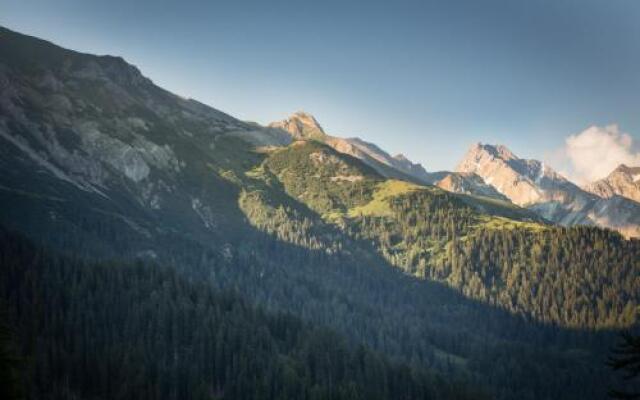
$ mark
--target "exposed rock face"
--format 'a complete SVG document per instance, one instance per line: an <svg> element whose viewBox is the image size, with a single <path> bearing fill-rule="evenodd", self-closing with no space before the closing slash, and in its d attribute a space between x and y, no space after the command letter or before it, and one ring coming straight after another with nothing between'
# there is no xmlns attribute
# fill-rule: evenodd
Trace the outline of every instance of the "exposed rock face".
<svg viewBox="0 0 640 400"><path fill-rule="evenodd" d="M525 206L551 200L557 199L567 193L581 190L547 166L536 160L526 160L517 158L510 150L503 146L496 146L477 144L471 147L463 159L456 168L456 172L476 173L487 183L506 196L514 203L521 206Z"/></svg>
<svg viewBox="0 0 640 400"><path fill-rule="evenodd" d="M289 133L294 139L311 139L320 141L340 152L360 159L385 177L414 180L423 183L429 183L433 181L430 176L420 164L414 163L402 155L392 156L374 144L358 138L345 138L335 137L327 134L318 122L312 115L300 110L284 120L269 124L268 128L281 130ZM264 131L259 134L264 135Z"/></svg>
<svg viewBox="0 0 640 400"><path fill-rule="evenodd" d="M393 156L393 163L397 168L407 172L411 175L416 177L426 182L432 182L432 176L425 169L420 163L414 163L410 160L403 154L397 154Z"/></svg>
<svg viewBox="0 0 640 400"><path fill-rule="evenodd" d="M395 178L402 178L409 177L422 183L430 183L429 175L424 168L420 164L412 162L402 155L392 157L386 152L373 143L367 142L359 138L349 138L345 139L337 138L333 138L327 142L338 151L351 155L362 160L369 165L375 168L380 173L385 176ZM387 167L382 169L380 165Z"/></svg>
<svg viewBox="0 0 640 400"><path fill-rule="evenodd" d="M486 184L490 185L514 203L532 210L548 220L565 225L592 224L618 230L627 236L640 236L640 204L622 197L615 195L604 198L584 190L571 182L540 161L520 159L504 146L494 146L479 143L471 147L456 169L460 173L474 173L480 176Z"/></svg>
<svg viewBox="0 0 640 400"><path fill-rule="evenodd" d="M44 199L38 215L30 211L34 229L41 229L43 219L51 219L54 229L75 229L83 225L116 230L115 224L120 224L146 238L156 233L179 232L204 238L213 232L224 232L225 220L235 209L224 209L236 200L224 172L239 163L250 163L252 146L284 146L298 139L322 141L338 151L358 158L384 176L426 183L440 181L440 186L452 191L499 198L506 197L516 204L525 206L549 220L568 225L588 223L617 229L630 236L640 236L640 204L632 201L638 181L637 169L621 167L605 182L594 185L594 194L581 189L538 161L520 159L503 146L475 145L457 169L464 174L430 173L401 155L393 157L375 145L357 138L343 139L328 135L313 116L300 111L286 120L267 127L241 121L196 101L182 98L159 88L120 58L77 53L0 28L0 169L0 203L6 211L0 214L0 222L10 222L12 213L20 212L21 204L34 199ZM333 181L341 183L359 180L358 175L339 172ZM91 210L80 218L79 209Z"/></svg>
<svg viewBox="0 0 640 400"><path fill-rule="evenodd" d="M185 235L209 244L211 236L222 232L230 210L222 209L227 203L223 200L227 195L229 204L235 204L234 197L226 191L226 182L217 172L225 162L236 163L230 150L233 144L239 154L246 154L251 145L230 137L266 129L243 122L196 101L182 98L157 87L136 68L118 57L89 55L64 49L47 42L0 28L0 177L0 223L11 226L21 214L24 224L16 228L33 230L36 234L56 238L58 231L73 232L90 242L94 231L113 231L142 253L173 235ZM101 252L104 243L96 233L96 250ZM206 175L206 181L194 178Z"/></svg>
<svg viewBox="0 0 640 400"><path fill-rule="evenodd" d="M323 140L326 136L326 134L321 126L313 116L303 111L298 111L285 120L274 122L267 126L271 128L278 128L286 131L292 135L296 139L312 139Z"/></svg>
<svg viewBox="0 0 640 400"><path fill-rule="evenodd" d="M585 186L584 189L601 197L608 198L618 195L635 201L640 203L640 167L629 167L623 164L613 171L605 178Z"/></svg>
<svg viewBox="0 0 640 400"><path fill-rule="evenodd" d="M486 184L481 177L474 173L459 172L461 173L452 172L448 174L443 178L436 182L436 186L451 192L473 195L478 195L505 201L510 201L507 197L496 190L493 186Z"/></svg>

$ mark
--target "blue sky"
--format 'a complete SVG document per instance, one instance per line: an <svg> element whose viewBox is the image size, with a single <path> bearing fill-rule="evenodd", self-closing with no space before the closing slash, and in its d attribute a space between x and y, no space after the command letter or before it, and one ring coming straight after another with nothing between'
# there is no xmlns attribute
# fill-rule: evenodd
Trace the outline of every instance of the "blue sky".
<svg viewBox="0 0 640 400"><path fill-rule="evenodd" d="M0 0L0 25L43 38L72 49L93 53L120 55L161 86L186 97L191 97L243 119L267 123L301 109L313 113L329 133L341 136L359 136L395 153L400 151L430 170L451 169L473 142L504 143L520 156L556 160L559 165L567 161L557 155L569 135L580 133L591 125L603 127L616 123L637 145L640 137L640 2L631 0L450 1L336 1L180 1Z"/></svg>

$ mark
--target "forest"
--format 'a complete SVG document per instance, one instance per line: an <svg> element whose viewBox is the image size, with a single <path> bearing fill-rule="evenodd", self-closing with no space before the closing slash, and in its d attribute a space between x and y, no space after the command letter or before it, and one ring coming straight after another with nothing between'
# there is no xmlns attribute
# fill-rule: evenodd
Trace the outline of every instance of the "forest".
<svg viewBox="0 0 640 400"><path fill-rule="evenodd" d="M234 294L212 289L209 285L185 279L169 268L141 263L90 264L78 259L57 256L34 246L23 238L2 231L0 235L1 293L4 307L2 345L3 372L10 370L11 380L4 380L5 388L13 384L12 398L192 399L474 399L484 395L459 384L455 385L425 370L394 362L364 346L353 347L330 329L312 326L289 314L268 312L251 306Z"/></svg>

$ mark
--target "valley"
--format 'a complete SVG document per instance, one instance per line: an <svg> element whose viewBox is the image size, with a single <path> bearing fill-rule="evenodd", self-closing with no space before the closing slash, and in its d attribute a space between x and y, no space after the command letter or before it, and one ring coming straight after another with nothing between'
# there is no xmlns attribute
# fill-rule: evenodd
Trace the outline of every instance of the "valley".
<svg viewBox="0 0 640 400"><path fill-rule="evenodd" d="M2 28L0 34L0 199L2 294L10 324L17 332L19 355L37 363L25 374L35 399L51 386L61 398L308 398L595 399L604 397L613 378L604 361L619 332L637 327L640 290L639 206L626 176L582 189L540 162L520 159L503 146L475 145L454 172L431 173L402 156L392 156L368 141L329 136L311 114L297 112L290 119L265 126L243 121L213 108L163 90L122 58L79 53ZM124 395L103 394L120 384ZM91 316L101 309L113 310L100 319Z"/></svg>

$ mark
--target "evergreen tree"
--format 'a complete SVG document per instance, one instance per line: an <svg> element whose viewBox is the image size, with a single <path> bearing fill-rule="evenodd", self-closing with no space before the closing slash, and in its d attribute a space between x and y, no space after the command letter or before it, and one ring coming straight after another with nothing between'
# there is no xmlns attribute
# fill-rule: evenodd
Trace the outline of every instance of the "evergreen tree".
<svg viewBox="0 0 640 400"><path fill-rule="evenodd" d="M622 342L613 350L611 355L607 364L615 371L621 372L624 374L623 378L626 384L624 389L612 389L609 394L611 398L629 400L636 399L640 399L640 383L638 379L640 376L640 336L635 336L629 333L622 333L621 338Z"/></svg>

